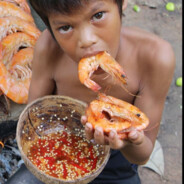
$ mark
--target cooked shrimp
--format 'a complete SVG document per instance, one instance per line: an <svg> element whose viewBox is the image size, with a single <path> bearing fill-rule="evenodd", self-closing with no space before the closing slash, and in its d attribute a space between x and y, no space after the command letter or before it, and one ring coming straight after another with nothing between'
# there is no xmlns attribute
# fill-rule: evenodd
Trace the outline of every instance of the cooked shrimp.
<svg viewBox="0 0 184 184"><path fill-rule="evenodd" d="M23 33L15 33L11 34L2 39L1 43L2 43L3 56L2 60L5 65L7 65L10 61L11 60L13 55L22 47L31 47L33 48L36 42L36 39L33 37L27 34Z"/></svg>
<svg viewBox="0 0 184 184"><path fill-rule="evenodd" d="M26 12L19 7L12 3L4 1L0 1L0 17L11 16L15 16L23 19L34 24L35 24L32 15Z"/></svg>
<svg viewBox="0 0 184 184"><path fill-rule="evenodd" d="M0 18L0 40L9 34L17 32L23 32L28 34L36 38L37 39L39 37L41 33L39 29L38 29L32 24L18 17L15 17L11 16L9 17L4 17Z"/></svg>
<svg viewBox="0 0 184 184"><path fill-rule="evenodd" d="M26 66L27 66L31 69L32 68L32 64L33 56L34 49L30 47L22 49L15 54L13 56L11 62L8 63L6 67L9 70L13 70L15 69L17 65Z"/></svg>
<svg viewBox="0 0 184 184"><path fill-rule="evenodd" d="M86 114L89 122L92 124L93 128L98 127L96 126L102 127L105 133L108 134L112 129L116 130L120 138L124 139L127 135L127 131L128 132L133 129L139 130L143 130L144 129L148 126L149 122L149 121L148 117L135 106L127 102L118 99L111 96L107 96L104 94L99 94L99 99L92 101L87 109Z"/></svg>
<svg viewBox="0 0 184 184"><path fill-rule="evenodd" d="M13 3L18 6L23 10L28 13L32 13L31 12L30 8L26 0L0 0L0 1L4 1L8 2Z"/></svg>
<svg viewBox="0 0 184 184"><path fill-rule="evenodd" d="M2 61L3 60L3 56L2 47L0 43L0 88L5 95L16 103L23 104L27 103L28 97L28 92L30 84L31 76L31 71L29 70L24 69L24 75L21 76L21 78L18 78L10 74L6 68Z"/></svg>
<svg viewBox="0 0 184 184"><path fill-rule="evenodd" d="M28 71L33 72L31 71L32 69L33 51L33 48L25 48L23 49L22 49L15 54L14 55L11 60L6 67L9 72L10 73L17 77L18 78L20 78L26 76L26 72L23 71Z"/></svg>
<svg viewBox="0 0 184 184"><path fill-rule="evenodd" d="M120 65L115 61L113 57L112 57L106 52L101 52L94 56L90 57L81 59L78 66L78 70L79 78L80 82L89 88L96 92L102 88L96 83L92 80L90 78L94 72L95 71L100 67L101 68L106 72L111 75L114 79L118 81L122 84L126 84L126 77L125 73Z"/></svg>

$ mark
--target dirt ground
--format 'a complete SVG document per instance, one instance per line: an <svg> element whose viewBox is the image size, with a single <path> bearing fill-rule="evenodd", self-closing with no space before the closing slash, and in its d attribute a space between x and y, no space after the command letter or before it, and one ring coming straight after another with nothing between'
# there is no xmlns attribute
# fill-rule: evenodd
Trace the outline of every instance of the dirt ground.
<svg viewBox="0 0 184 184"><path fill-rule="evenodd" d="M182 88L175 85L175 81L178 77L182 76L182 10L181 6L182 2L181 0L173 0L177 8L176 8L174 12L168 12L165 8L166 1L160 0L156 0L152 1L146 0L145 1L141 0L133 0L129 2L128 7L124 13L125 15L123 22L124 25L131 26L136 26L144 29L154 33L171 43L175 53L176 59L176 66L174 75L172 83L165 103L165 107L161 124L160 131L158 136L158 140L162 146L164 157L165 170L164 171L164 177L161 178L160 176L151 170L146 168L139 168L139 172L141 177L142 184L181 184L182 182ZM134 4L138 4L142 10L138 13L134 12L132 8Z"/></svg>
<svg viewBox="0 0 184 184"><path fill-rule="evenodd" d="M139 171L142 183L143 184L181 184L182 182L182 88L175 85L175 81L178 77L182 76L182 0L173 0L176 6L175 12L168 12L165 8L166 0L129 0L128 6L124 13L123 24L129 26L136 26L144 29L154 33L171 43L175 53L176 59L176 66L174 75L172 83L165 103L165 107L158 137L158 141L159 141L162 147L164 155L164 160L165 168L163 177L161 177L156 173L149 169L140 167ZM19 115L25 106L23 105L18 105L11 102L11 116L7 119L17 119ZM133 11L133 5L136 4L140 6L140 12ZM0 123L7 118L3 119L0 115ZM40 25L38 26L42 31L44 26ZM38 21L37 17L34 18Z"/></svg>

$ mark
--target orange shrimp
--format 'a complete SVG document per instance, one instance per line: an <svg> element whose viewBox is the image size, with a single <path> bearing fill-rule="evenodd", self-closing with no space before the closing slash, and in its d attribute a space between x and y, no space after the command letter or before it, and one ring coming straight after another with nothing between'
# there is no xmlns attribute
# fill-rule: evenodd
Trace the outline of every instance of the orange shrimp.
<svg viewBox="0 0 184 184"><path fill-rule="evenodd" d="M4 17L0 18L0 40L9 34L17 32L23 32L28 34L32 36L36 39L40 36L41 33L39 29L38 29L32 24L18 17L15 17L11 16L9 17Z"/></svg>
<svg viewBox="0 0 184 184"><path fill-rule="evenodd" d="M34 49L32 48L25 48L23 49L22 49L15 54L14 55L11 60L6 67L10 74L11 74L17 77L18 78L19 78L23 75L25 75L25 72L23 71L27 70L32 71L32 67L33 53Z"/></svg>
<svg viewBox="0 0 184 184"><path fill-rule="evenodd" d="M26 12L19 7L12 3L4 1L0 1L0 17L11 16L15 16L23 19L34 24L35 24L32 15Z"/></svg>
<svg viewBox="0 0 184 184"><path fill-rule="evenodd" d="M78 73L80 82L89 88L96 92L100 90L101 88L99 85L92 80L90 78L94 72L95 71L100 67L101 68L106 72L111 75L114 79L118 81L122 84L127 84L126 81L126 75L122 68L115 60L111 55L104 51L99 53L95 56L94 56L87 58L82 58L79 63L78 68Z"/></svg>
<svg viewBox="0 0 184 184"><path fill-rule="evenodd" d="M4 1L8 2L13 3L21 8L21 9L30 14L31 12L30 8L26 0L0 0L0 1Z"/></svg>
<svg viewBox="0 0 184 184"><path fill-rule="evenodd" d="M2 46L0 42L0 88L5 95L13 101L20 104L26 104L28 99L28 92L30 84L31 76L31 70L22 67L20 71L24 74L19 78L18 78L10 74L6 68L6 66L2 63L3 57Z"/></svg>
<svg viewBox="0 0 184 184"><path fill-rule="evenodd" d="M149 124L149 120L148 117L135 106L129 103L113 97L111 96L107 96L103 93L99 94L99 99L95 100L92 101L88 107L86 111L86 115L88 120L88 122L90 122L94 128L98 126L103 128L104 132L104 133L108 134L112 129L116 130L120 138L123 139L127 138L127 133L131 130L135 129L138 130L142 130L146 128Z"/></svg>
<svg viewBox="0 0 184 184"><path fill-rule="evenodd" d="M23 66L27 66L31 69L32 68L32 64L33 56L34 49L30 47L22 49L15 54L14 55L12 58L11 62L8 63L6 67L9 70L13 70L17 68L15 67L19 65Z"/></svg>
<svg viewBox="0 0 184 184"><path fill-rule="evenodd" d="M22 47L31 47L33 48L36 42L36 39L33 37L27 34L23 33L14 33L12 34L11 34L2 39L1 44L2 44L3 56L2 60L5 65L7 65L11 60L13 55Z"/></svg>

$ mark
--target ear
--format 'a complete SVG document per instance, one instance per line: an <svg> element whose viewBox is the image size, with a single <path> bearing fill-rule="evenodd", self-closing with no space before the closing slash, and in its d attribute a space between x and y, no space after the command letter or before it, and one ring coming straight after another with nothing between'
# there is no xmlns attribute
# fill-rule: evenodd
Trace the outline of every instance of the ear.
<svg viewBox="0 0 184 184"><path fill-rule="evenodd" d="M123 3L122 10L124 11L126 9L128 2L128 0L124 0Z"/></svg>

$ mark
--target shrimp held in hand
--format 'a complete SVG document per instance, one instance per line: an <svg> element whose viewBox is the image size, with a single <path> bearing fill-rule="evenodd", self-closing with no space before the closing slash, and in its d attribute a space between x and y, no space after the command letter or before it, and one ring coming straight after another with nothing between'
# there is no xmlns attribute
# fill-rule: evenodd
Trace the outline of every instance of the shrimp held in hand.
<svg viewBox="0 0 184 184"><path fill-rule="evenodd" d="M103 51L104 52L100 52L95 56L90 57L86 58L82 58L79 63L78 68L78 73L80 82L89 88L96 92L102 88L96 83L92 80L90 78L92 75L99 67L112 76L113 78L114 79L118 81L122 84L126 84L126 76L121 66L115 61L113 57L108 54L107 52Z"/></svg>
<svg viewBox="0 0 184 184"><path fill-rule="evenodd" d="M104 133L108 135L108 134L112 129L116 130L120 138L123 139L127 138L127 134L132 130L142 130L146 128L149 124L149 120L148 117L135 106L127 102L118 99L111 96L107 96L104 94L99 94L99 99L95 100L92 101L88 107L86 111L87 121L92 124L92 125L94 129L97 127L102 127Z"/></svg>

